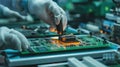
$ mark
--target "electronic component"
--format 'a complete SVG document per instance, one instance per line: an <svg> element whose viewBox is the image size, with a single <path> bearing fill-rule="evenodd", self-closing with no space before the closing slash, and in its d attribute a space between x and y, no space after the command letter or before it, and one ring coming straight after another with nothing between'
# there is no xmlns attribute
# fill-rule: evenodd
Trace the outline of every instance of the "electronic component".
<svg viewBox="0 0 120 67"><path fill-rule="evenodd" d="M119 35L120 29L120 24L114 24L113 29L112 36L114 40L114 42L115 42L120 44L120 33Z"/></svg>
<svg viewBox="0 0 120 67"><path fill-rule="evenodd" d="M113 2L119 6L120 6L120 0L112 0Z"/></svg>
<svg viewBox="0 0 120 67"><path fill-rule="evenodd" d="M119 35L120 28L120 24L114 24L113 31L113 36L115 37L119 37L120 39L120 33Z"/></svg>
<svg viewBox="0 0 120 67"><path fill-rule="evenodd" d="M65 42L76 42L77 40L76 41L76 36L74 35L62 35L64 36L60 36L59 39L60 41Z"/></svg>

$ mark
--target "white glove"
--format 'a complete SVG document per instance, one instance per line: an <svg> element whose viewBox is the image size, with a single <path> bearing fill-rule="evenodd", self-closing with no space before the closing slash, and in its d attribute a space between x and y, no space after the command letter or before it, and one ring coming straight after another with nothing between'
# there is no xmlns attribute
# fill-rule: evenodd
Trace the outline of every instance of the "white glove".
<svg viewBox="0 0 120 67"><path fill-rule="evenodd" d="M41 19L49 24L50 24L51 28L50 26L51 30L55 31L54 30L56 29L56 25L58 25L62 19L63 29L64 31L67 25L67 19L66 14L62 8L57 5L54 1L50 0L29 0L29 5L28 3L29 7L28 8L30 13Z"/></svg>
<svg viewBox="0 0 120 67"><path fill-rule="evenodd" d="M17 31L13 29L9 29L6 27L1 27L0 30L0 49L13 49L21 51L28 49L29 45L29 43L25 36Z"/></svg>
<svg viewBox="0 0 120 67"><path fill-rule="evenodd" d="M0 4L0 9L3 15L3 16L10 17L18 18L18 19L30 22L31 22L35 21L33 19L29 14L26 16L21 15L20 13L12 10L5 6L1 5Z"/></svg>

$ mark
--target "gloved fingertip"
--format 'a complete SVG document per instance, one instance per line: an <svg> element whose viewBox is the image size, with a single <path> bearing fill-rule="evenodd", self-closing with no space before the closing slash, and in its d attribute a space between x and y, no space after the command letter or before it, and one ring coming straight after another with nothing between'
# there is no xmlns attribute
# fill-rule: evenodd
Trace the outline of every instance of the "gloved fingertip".
<svg viewBox="0 0 120 67"><path fill-rule="evenodd" d="M59 16L55 16L55 24L58 25L59 24L61 19L61 15L57 15Z"/></svg>
<svg viewBox="0 0 120 67"><path fill-rule="evenodd" d="M67 17L63 15L62 14L62 18L63 30L65 30L67 26Z"/></svg>

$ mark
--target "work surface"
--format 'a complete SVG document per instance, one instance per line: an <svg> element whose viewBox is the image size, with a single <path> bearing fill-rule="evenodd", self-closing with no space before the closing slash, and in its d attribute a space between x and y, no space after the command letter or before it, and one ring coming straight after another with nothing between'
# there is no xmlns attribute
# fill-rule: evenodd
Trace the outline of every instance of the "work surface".
<svg viewBox="0 0 120 67"><path fill-rule="evenodd" d="M31 51L33 52L29 51L20 52L7 50L3 53L6 55L6 65L10 66L14 66L31 65L44 64L48 63L59 62L63 62L67 61L67 58L74 57L79 58L77 59L81 59L84 56L92 56L94 58L102 58L104 54L109 53L114 53L118 50L119 46L116 46L118 45L110 42L105 42L104 44L104 40L93 36L93 37L88 36L90 35L79 35L78 37L82 38L81 39L78 45L78 42L77 44L75 43L76 45L73 45L74 44L73 42L72 45L66 45L68 46L64 45L60 45L62 44L57 45L55 44L56 43L52 44L51 40L49 41L49 38L44 38L44 39L40 38L30 39L28 40L32 42L31 45L31 47L33 51ZM43 41L41 42L38 41L41 41L41 39L43 40L47 39L47 41ZM36 41L38 42L37 44ZM93 41L98 41L96 42ZM47 42L49 42L48 44ZM85 43L86 42L88 43Z"/></svg>

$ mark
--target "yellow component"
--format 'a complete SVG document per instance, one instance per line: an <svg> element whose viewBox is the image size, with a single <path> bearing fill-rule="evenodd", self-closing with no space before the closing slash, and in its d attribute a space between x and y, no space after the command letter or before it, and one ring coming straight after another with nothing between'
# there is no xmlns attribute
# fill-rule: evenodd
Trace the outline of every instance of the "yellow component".
<svg viewBox="0 0 120 67"><path fill-rule="evenodd" d="M82 43L78 41L72 42L63 42L57 39L52 39L51 43L52 41L52 43L57 45L60 46L66 46L64 47L69 46L76 46L81 44ZM64 38L63 37L63 39L64 39Z"/></svg>
<svg viewBox="0 0 120 67"><path fill-rule="evenodd" d="M100 30L100 33L103 33L103 30Z"/></svg>
<svg viewBox="0 0 120 67"><path fill-rule="evenodd" d="M63 36L62 41L66 41L66 38L64 37Z"/></svg>

